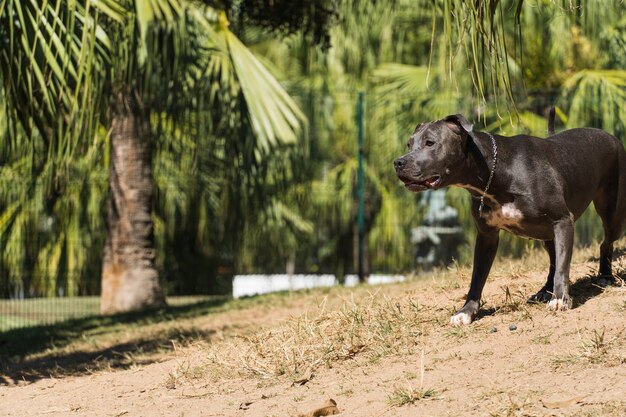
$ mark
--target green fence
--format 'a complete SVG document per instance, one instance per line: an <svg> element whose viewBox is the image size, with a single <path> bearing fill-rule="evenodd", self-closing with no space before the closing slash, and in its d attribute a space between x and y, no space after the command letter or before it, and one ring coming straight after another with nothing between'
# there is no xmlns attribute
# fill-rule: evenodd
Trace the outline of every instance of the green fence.
<svg viewBox="0 0 626 417"><path fill-rule="evenodd" d="M100 315L100 298L96 296L88 297L63 297L19 299L0 299L0 332L18 328L50 325L68 320ZM193 295L195 296L176 296L167 298L168 305L174 307L194 304L209 300L215 297Z"/></svg>

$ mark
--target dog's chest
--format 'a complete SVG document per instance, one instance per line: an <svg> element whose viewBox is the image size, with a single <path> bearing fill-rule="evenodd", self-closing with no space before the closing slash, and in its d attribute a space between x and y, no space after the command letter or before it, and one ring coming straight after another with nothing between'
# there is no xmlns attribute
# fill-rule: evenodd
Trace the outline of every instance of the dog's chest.
<svg viewBox="0 0 626 417"><path fill-rule="evenodd" d="M494 227L511 231L515 231L521 227L524 217L523 213L512 202L501 205L498 205L490 210L485 212L483 215L486 223Z"/></svg>

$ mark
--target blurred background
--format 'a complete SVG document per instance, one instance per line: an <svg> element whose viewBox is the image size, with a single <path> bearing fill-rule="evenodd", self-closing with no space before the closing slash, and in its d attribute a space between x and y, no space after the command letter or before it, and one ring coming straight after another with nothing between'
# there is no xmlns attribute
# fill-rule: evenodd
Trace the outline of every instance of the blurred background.
<svg viewBox="0 0 626 417"><path fill-rule="evenodd" d="M307 0L157 1L154 10L148 1L82 0L74 11L62 0L40 7L13 2L0 2L3 89L0 93L0 314L0 329L99 313L104 251L111 225L106 221L110 202L111 124L119 112L110 103L127 87L140 98L154 190L150 203L154 257L160 291L174 304L180 296L232 295L234 276L281 274L333 275L340 284L349 276L418 274L440 264L470 262L474 236L468 192L458 189L413 195L395 177L392 160L405 153L407 139L418 123L462 112L478 129L508 135L520 132L547 137L547 111L557 106L557 131L580 126L599 127L626 141L626 7L622 1L569 1L547 0L463 2L450 0ZM577 224L577 245L589 245L603 236L600 222L590 207ZM499 254L517 258L537 243L502 233ZM82 30L83 45L72 36L68 18ZM25 39L21 53L15 39Z"/></svg>

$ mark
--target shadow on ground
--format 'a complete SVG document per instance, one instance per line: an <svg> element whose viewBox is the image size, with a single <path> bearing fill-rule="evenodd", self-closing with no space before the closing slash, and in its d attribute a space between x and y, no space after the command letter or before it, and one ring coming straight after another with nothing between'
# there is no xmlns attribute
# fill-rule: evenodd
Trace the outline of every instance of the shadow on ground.
<svg viewBox="0 0 626 417"><path fill-rule="evenodd" d="M176 325L179 321L214 313L227 301L227 296L213 299L194 304L139 312L71 320L53 325L16 329L0 334L0 385L21 381L31 382L53 375L57 377L89 373L99 369L125 369L131 366L153 362L157 359L155 354L172 350L174 344L183 344L189 340L210 340L216 330L185 329ZM79 350L70 352L54 353L73 342L109 332L114 333L117 327L121 333L128 326L141 327L171 322L171 325L149 332L149 336L137 338L129 342L119 343L104 349ZM53 352L46 356L47 351ZM34 359L27 358L34 355Z"/></svg>
<svg viewBox="0 0 626 417"><path fill-rule="evenodd" d="M588 274L574 282L570 287L570 294L572 301L572 308L576 308L583 305L588 301L599 295L604 291L604 287L599 285L599 277L595 274Z"/></svg>
<svg viewBox="0 0 626 417"><path fill-rule="evenodd" d="M600 283L600 277L598 276L597 271L586 275L572 284L570 288L570 294L573 300L573 309L584 304L588 301L602 293L606 289ZM615 260L620 258L626 255L626 248L616 248L614 252L613 261L613 273L616 285L622 285L626 280L626 269L620 268L616 269ZM591 257L587 260L593 262L599 262L599 257Z"/></svg>
<svg viewBox="0 0 626 417"><path fill-rule="evenodd" d="M497 311L497 309L493 307L489 307L491 308L480 308L477 314L475 319L478 320L483 318L486 317L495 315Z"/></svg>

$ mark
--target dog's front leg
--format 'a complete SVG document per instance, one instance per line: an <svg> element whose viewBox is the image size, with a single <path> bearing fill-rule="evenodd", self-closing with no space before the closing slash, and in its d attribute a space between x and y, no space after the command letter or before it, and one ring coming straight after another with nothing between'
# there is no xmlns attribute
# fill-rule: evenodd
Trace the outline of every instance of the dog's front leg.
<svg viewBox="0 0 626 417"><path fill-rule="evenodd" d="M498 248L499 236L498 230L494 229L479 230L476 239L474 251L474 262L470 288L464 307L459 310L450 320L451 324L456 325L467 325L471 323L478 311L481 295L487 278L495 257Z"/></svg>
<svg viewBox="0 0 626 417"><path fill-rule="evenodd" d="M552 298L548 305L549 309L554 311L561 310L568 310L571 306L571 300L569 294L569 279L570 267L573 249L574 231L574 222L572 214L561 219L554 223L554 239L556 259L556 269L554 277L554 288Z"/></svg>

